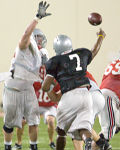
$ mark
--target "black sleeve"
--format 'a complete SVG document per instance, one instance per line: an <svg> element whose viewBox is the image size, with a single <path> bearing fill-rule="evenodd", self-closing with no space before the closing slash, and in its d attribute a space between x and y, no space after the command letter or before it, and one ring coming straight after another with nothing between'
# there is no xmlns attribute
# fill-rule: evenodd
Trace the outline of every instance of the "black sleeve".
<svg viewBox="0 0 120 150"><path fill-rule="evenodd" d="M88 64L90 64L92 60L92 53L89 49L88 52L88 57L89 55L88 60Z"/></svg>
<svg viewBox="0 0 120 150"><path fill-rule="evenodd" d="M46 69L46 74L48 74L54 77L55 79L56 77L57 64L55 60L56 60L55 57L53 57L47 61L45 65Z"/></svg>
<svg viewBox="0 0 120 150"><path fill-rule="evenodd" d="M88 58L88 60L87 64L89 65L91 63L92 59L92 53L89 49L85 48L82 48L85 54Z"/></svg>

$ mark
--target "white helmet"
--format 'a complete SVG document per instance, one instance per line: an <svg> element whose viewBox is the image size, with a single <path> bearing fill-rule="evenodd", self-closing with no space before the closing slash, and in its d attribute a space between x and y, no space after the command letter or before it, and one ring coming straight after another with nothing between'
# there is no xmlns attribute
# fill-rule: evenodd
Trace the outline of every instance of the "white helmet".
<svg viewBox="0 0 120 150"><path fill-rule="evenodd" d="M56 55L59 55L66 51L72 50L73 49L72 46L72 42L70 38L68 36L64 35L58 35L54 40L53 44L53 48L55 51Z"/></svg>
<svg viewBox="0 0 120 150"><path fill-rule="evenodd" d="M33 34L35 38L35 39L37 43L37 38L38 34L42 39L41 46L43 48L45 48L46 44L47 44L47 40L45 36L41 30L36 28L35 30L34 28Z"/></svg>

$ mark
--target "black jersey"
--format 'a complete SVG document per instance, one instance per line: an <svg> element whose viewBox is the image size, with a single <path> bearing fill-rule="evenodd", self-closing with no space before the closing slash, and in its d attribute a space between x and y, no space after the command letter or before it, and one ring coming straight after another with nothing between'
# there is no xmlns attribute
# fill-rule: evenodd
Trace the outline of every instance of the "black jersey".
<svg viewBox="0 0 120 150"><path fill-rule="evenodd" d="M87 65L91 62L92 58L92 54L91 51L85 48L79 48L67 54L62 55L58 55L51 58L46 64L46 70L47 74L54 76L54 77L58 82L59 83L61 88L61 92L64 93L71 90L76 88L80 86L82 86L86 84L90 84L88 78L86 76Z"/></svg>

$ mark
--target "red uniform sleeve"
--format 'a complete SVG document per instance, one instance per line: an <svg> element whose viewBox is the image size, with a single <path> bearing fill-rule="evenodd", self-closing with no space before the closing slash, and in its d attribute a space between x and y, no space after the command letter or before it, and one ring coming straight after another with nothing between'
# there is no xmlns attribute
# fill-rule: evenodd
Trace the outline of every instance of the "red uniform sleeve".
<svg viewBox="0 0 120 150"><path fill-rule="evenodd" d="M87 70L86 74L86 78L87 77L91 80L95 82L97 85L97 83L93 76L92 77L92 73L91 75Z"/></svg>

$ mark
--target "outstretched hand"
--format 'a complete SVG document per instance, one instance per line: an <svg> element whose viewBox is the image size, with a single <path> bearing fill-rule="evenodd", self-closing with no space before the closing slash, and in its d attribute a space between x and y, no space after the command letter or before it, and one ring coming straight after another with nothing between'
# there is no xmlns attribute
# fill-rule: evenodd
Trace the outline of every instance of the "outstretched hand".
<svg viewBox="0 0 120 150"><path fill-rule="evenodd" d="M97 32L97 36L101 35L105 38L106 35L104 31L100 28L99 32Z"/></svg>
<svg viewBox="0 0 120 150"><path fill-rule="evenodd" d="M51 5L47 4L46 0L45 2L41 1L39 4L38 11L36 15L36 17L39 17L37 18L42 19L44 17L51 15L51 13L46 13L47 8Z"/></svg>
<svg viewBox="0 0 120 150"><path fill-rule="evenodd" d="M98 32L97 31L97 36L98 36L97 40L94 46L91 50L92 54L92 59L95 57L99 50L101 46L102 42L106 35L104 31L100 28Z"/></svg>

